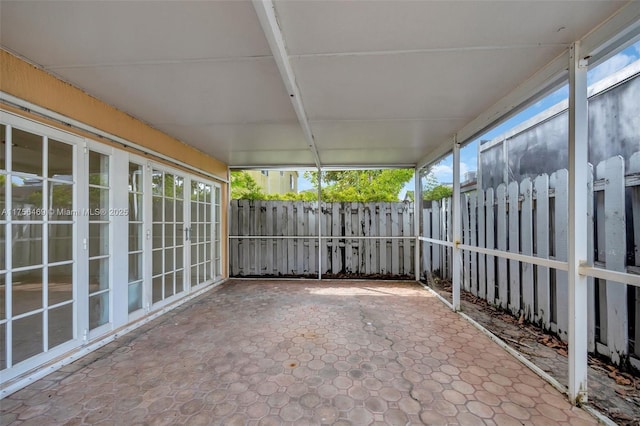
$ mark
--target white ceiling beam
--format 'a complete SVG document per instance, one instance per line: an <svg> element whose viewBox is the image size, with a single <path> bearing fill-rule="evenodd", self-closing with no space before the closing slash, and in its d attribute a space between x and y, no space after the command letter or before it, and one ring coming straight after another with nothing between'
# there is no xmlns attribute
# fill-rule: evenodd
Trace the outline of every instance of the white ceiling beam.
<svg viewBox="0 0 640 426"><path fill-rule="evenodd" d="M321 168L321 163L317 148L314 141L314 137L304 107L300 91L287 53L285 41L276 16L275 6L272 0L253 0L252 3L281 75L283 82L290 97L291 101L309 148L314 158L317 168Z"/></svg>
<svg viewBox="0 0 640 426"><path fill-rule="evenodd" d="M293 59L320 58L352 57L371 56L401 55L420 54L449 53L475 52L480 51L512 50L533 49L548 47L569 47L569 43L538 43L534 44L500 45L487 45L473 46L451 47L432 48L420 49L405 49L383 50L356 51L338 52L314 53L294 54L289 57Z"/></svg>
<svg viewBox="0 0 640 426"><path fill-rule="evenodd" d="M568 77L569 48L488 109L457 132L457 141L463 144L468 142L499 122L508 118L542 97L546 94L566 81ZM610 53L628 44L637 38L640 33L640 1L632 1L626 5L580 40L582 48L583 55L590 58L590 67L607 58ZM428 153L417 163L419 169L443 157L450 151L454 142L453 137L439 144L439 148Z"/></svg>

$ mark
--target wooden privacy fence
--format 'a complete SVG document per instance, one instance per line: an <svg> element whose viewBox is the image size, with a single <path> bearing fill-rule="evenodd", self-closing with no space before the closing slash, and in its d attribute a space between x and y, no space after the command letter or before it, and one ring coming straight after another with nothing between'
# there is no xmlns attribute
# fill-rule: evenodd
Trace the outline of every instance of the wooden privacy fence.
<svg viewBox="0 0 640 426"><path fill-rule="evenodd" d="M489 189L462 195L462 237L465 244L567 262L568 250L568 171L563 169L549 175L545 174ZM605 269L640 274L640 151L629 159L629 169L625 171L625 160L618 155L590 168L588 213L591 231L588 236L589 263ZM462 289L553 331L566 340L568 324L568 295L567 272L464 250ZM588 330L590 350L605 355L617 363L631 355L631 362L637 364L633 357L640 357L640 288L617 282L588 278L589 316ZM423 212L423 236L451 241L451 199L431 203ZM422 248L422 270L451 279L451 249L424 241Z"/></svg>
<svg viewBox="0 0 640 426"><path fill-rule="evenodd" d="M320 215L317 202L265 201L231 200L230 267L232 276L318 276L319 263L322 275L337 276L362 276L393 277L414 276L414 244L413 203L320 203ZM318 221L320 221L322 239L318 239Z"/></svg>

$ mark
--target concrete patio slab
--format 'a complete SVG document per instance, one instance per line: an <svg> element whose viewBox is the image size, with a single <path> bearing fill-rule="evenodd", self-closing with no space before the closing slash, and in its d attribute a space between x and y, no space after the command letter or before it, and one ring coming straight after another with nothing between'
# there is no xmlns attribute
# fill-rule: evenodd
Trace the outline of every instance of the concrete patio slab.
<svg viewBox="0 0 640 426"><path fill-rule="evenodd" d="M150 424L243 424L258 425L293 424L398 424L577 425L598 423L589 414L570 405L566 398L421 287L413 282L277 281L252 281L232 280L1 401L2 424Z"/></svg>

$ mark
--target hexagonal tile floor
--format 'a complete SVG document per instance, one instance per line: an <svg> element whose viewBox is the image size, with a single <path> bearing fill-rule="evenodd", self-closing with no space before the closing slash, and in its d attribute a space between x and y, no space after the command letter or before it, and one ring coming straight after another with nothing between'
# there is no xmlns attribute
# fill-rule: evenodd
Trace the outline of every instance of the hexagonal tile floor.
<svg viewBox="0 0 640 426"><path fill-rule="evenodd" d="M376 282L250 281L232 280L1 401L2 424L247 424L264 425L285 424L430 424L512 425L597 424L585 411L572 407L562 395L417 284L408 282Z"/></svg>

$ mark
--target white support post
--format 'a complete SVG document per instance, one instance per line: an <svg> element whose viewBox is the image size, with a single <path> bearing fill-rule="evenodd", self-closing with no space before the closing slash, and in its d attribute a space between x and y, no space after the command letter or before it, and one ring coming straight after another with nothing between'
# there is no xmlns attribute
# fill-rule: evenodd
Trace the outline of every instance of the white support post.
<svg viewBox="0 0 640 426"><path fill-rule="evenodd" d="M420 249L421 243L419 239L421 234L420 229L420 222L422 215L423 205L420 173L420 169L416 167L414 173L414 232L415 236L414 253L414 272L416 281L420 281L420 268L421 262Z"/></svg>
<svg viewBox="0 0 640 426"><path fill-rule="evenodd" d="M580 274L579 269L581 265L587 262L587 237L589 230L587 225L588 157L588 122L587 99L587 61L581 58L579 41L570 46L569 75L569 189L568 270L569 316L568 332L569 396L572 403L577 404L587 402L587 380L588 362L587 309L588 305L587 276Z"/></svg>
<svg viewBox="0 0 640 426"><path fill-rule="evenodd" d="M453 267L452 286L452 304L455 311L460 311L460 290L462 278L462 253L458 246L461 242L461 206L460 175L460 145L457 141L457 136L454 137L453 152L453 189L452 200L453 202L452 209L453 243L452 258Z"/></svg>
<svg viewBox="0 0 640 426"><path fill-rule="evenodd" d="M321 191L321 184L322 180L321 175L322 168L318 167L318 185L317 198L318 204L317 208L318 244L318 280L322 280L322 231L322 217L321 204L322 200Z"/></svg>

